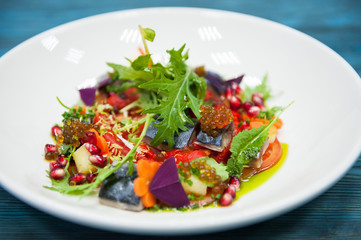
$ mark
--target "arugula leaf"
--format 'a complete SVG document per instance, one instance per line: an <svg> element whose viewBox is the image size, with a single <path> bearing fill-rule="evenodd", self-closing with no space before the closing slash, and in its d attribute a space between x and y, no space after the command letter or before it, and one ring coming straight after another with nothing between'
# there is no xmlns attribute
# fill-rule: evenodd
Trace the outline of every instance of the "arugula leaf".
<svg viewBox="0 0 361 240"><path fill-rule="evenodd" d="M111 63L107 63L107 65L113 68L116 72L119 79L130 80L139 80L144 81L153 79L153 75L151 72L142 70L137 70L130 66L131 67L127 67L122 65Z"/></svg>
<svg viewBox="0 0 361 240"><path fill-rule="evenodd" d="M191 119L187 116L187 112L190 108L199 120L200 116L199 110L205 96L207 87L204 78L198 77L195 73L185 62L188 58L188 51L184 52L185 44L178 50L173 49L166 52L171 56L168 65L164 66L159 63L153 64L150 54L146 45L146 40L153 41L154 37L151 29L143 28L139 26L145 49L147 54L139 57L131 63L130 67L109 63L107 64L115 70L114 76L118 77L117 81L123 81L116 86L107 88L119 92L124 91L125 87L122 85L136 87L140 96L140 101L137 102L144 110L142 114L148 113L157 114L162 121L153 125L159 130L151 143L154 146L158 145L164 141L167 141L170 148L174 145L174 136L180 129L183 131L188 130L185 126L186 122L193 123ZM151 100L148 105L146 102L147 99Z"/></svg>
<svg viewBox="0 0 361 240"><path fill-rule="evenodd" d="M254 93L262 93L264 96L264 101L265 101L271 97L271 90L268 84L268 75L265 75L261 83L261 84L258 85L252 88L248 86L246 86L243 92L242 99L243 102L247 101L251 101L252 95Z"/></svg>
<svg viewBox="0 0 361 240"><path fill-rule="evenodd" d="M149 67L150 58L150 54L146 54L148 55L142 55L140 56L132 62L131 61L131 66L134 70L139 71L139 70L143 70Z"/></svg>
<svg viewBox="0 0 361 240"><path fill-rule="evenodd" d="M187 115L185 111L190 108L198 119L200 116L199 109L205 93L205 81L197 76L190 67L185 64L185 61L188 57L188 53L182 54L185 47L185 44L178 50L173 50L167 51L170 55L170 64L168 68L172 76L166 76L165 68L160 65L156 67L162 71L157 71L157 78L139 85L139 88L146 89L155 89L164 95L164 98L160 100L159 106L147 109L142 113L150 113L159 114L159 119L164 119L159 123L154 123L154 125L158 130L151 143L154 146L161 144L165 139L171 149L174 144L174 137L175 133L178 133L178 129L186 131L185 122L194 123ZM191 87L195 85L203 89L196 92Z"/></svg>
<svg viewBox="0 0 361 240"><path fill-rule="evenodd" d="M126 90L130 88L132 88L137 87L137 83L133 81L129 80L124 80L116 79L118 80L113 80L112 84L106 86L106 91L109 92L113 92L118 94L122 93Z"/></svg>
<svg viewBox="0 0 361 240"><path fill-rule="evenodd" d="M271 126L277 121L279 117L292 103L281 110L281 112L271 121L266 125L246 131L239 132L233 139L231 144L230 151L233 153L227 163L227 170L231 176L232 175L239 176L241 173L244 165L248 163L255 157L256 157L265 141L268 137L268 132Z"/></svg>

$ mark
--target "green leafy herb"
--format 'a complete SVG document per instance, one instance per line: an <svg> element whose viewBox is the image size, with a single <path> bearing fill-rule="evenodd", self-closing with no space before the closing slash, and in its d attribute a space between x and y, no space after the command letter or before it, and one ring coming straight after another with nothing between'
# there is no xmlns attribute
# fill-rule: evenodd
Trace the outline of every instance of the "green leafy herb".
<svg viewBox="0 0 361 240"><path fill-rule="evenodd" d="M124 80L134 80L138 81L138 84L143 82L149 80L153 79L153 75L150 71L138 70L137 70L130 66L130 67L125 66L117 64L111 63L107 63L108 66L112 67L117 74L118 78ZM140 60L137 65L137 68L139 68Z"/></svg>
<svg viewBox="0 0 361 240"><path fill-rule="evenodd" d="M65 108L68 109L68 112L64 112L61 116L65 119L64 120L74 119L75 118L80 120L81 121L89 119L92 119L95 115L91 108L88 108L86 113L84 114L82 114L83 108L81 107L75 108L71 108L62 103L58 97L57 98L58 102Z"/></svg>
<svg viewBox="0 0 361 240"><path fill-rule="evenodd" d="M172 78L164 74L166 69L158 65L157 78L142 84L138 87L145 89L156 89L164 95L164 97L160 102L159 106L145 110L144 113L150 113L159 114L159 119L163 119L160 123L154 124L158 130L151 144L155 146L159 145L165 140L167 141L170 148L174 145L174 137L175 133L178 133L178 129L187 130L185 126L186 122L193 123L191 119L187 115L186 111L189 107L198 119L200 116L199 109L205 95L206 85L205 81L197 76L190 67L185 64L185 61L188 57L188 53L182 54L185 47L185 44L178 50L174 50L167 51L170 55L170 65L167 69L171 72Z"/></svg>
<svg viewBox="0 0 361 240"><path fill-rule="evenodd" d="M144 28L139 25L138 27L139 27L140 34L141 34L144 47L147 54L149 54L149 51L147 46L146 41L147 40L151 42L153 42L155 37L155 31L152 29L148 28ZM150 57L150 62L148 62L152 65L153 63Z"/></svg>
<svg viewBox="0 0 361 240"><path fill-rule="evenodd" d="M248 163L254 158L256 157L261 148L265 141L268 137L268 132L271 126L277 121L279 116L289 105L287 107L282 109L280 113L271 121L266 125L246 131L242 131L235 136L232 141L230 150L232 154L227 164L227 170L231 176L232 175L239 176L241 173L244 165Z"/></svg>
<svg viewBox="0 0 361 240"><path fill-rule="evenodd" d="M258 116L260 118L262 118L266 120L266 119L270 120L271 118L275 116L278 111L282 110L282 107L276 106L274 107L273 107L264 111L261 111Z"/></svg>
<svg viewBox="0 0 361 240"><path fill-rule="evenodd" d="M153 64L152 60L145 41L153 41L155 34L153 30L139 26L140 31L143 39L145 49L147 54L139 57L133 61L129 67L110 63L107 64L113 68L120 81L124 81L124 84L137 88L140 98L138 103L142 109L145 109L142 114L148 113L157 114L162 121L154 125L158 130L151 143L154 147L166 140L171 149L174 144L174 137L180 130L184 131L188 129L184 125L188 122L193 124L192 120L188 117L188 111L191 110L197 118L200 118L199 108L205 96L207 87L204 79L197 76L193 70L185 63L188 58L188 51L184 52L185 44L178 50L171 49L166 52L170 55L169 63L165 66L159 63ZM117 87L112 89L119 91L124 91L125 87L123 87L121 83L117 83Z"/></svg>
<svg viewBox="0 0 361 240"><path fill-rule="evenodd" d="M150 55L148 54L144 56L139 56L137 59L132 62L131 63L131 67L135 70L140 71L138 70L143 70L149 67Z"/></svg>
<svg viewBox="0 0 361 240"><path fill-rule="evenodd" d="M133 88L137 86L137 83L134 81L128 80L124 80L114 79L112 83L106 86L106 90L107 92L122 93L126 90L130 88Z"/></svg>

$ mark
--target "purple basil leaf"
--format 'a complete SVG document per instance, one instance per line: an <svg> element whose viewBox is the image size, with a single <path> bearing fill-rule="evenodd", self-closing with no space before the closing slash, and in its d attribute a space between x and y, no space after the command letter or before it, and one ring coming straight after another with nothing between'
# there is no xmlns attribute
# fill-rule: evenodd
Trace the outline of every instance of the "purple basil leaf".
<svg viewBox="0 0 361 240"><path fill-rule="evenodd" d="M101 87L106 85L111 81L109 80L111 79L107 78L97 83L91 81L83 83L83 86L80 87L79 88L78 90L81 98L85 105L86 104L88 106L92 106L95 100L96 90ZM84 86L85 84L86 86L85 88Z"/></svg>
<svg viewBox="0 0 361 240"><path fill-rule="evenodd" d="M210 83L219 93L223 93L225 92L227 88L231 88L234 83L238 85L239 85L242 80L244 76L244 75L239 76L235 78L228 80L223 80L222 77L215 73L207 71L207 73L205 77L209 84Z"/></svg>
<svg viewBox="0 0 361 240"><path fill-rule="evenodd" d="M95 100L96 87L89 87L91 88L87 88L79 89L80 96L83 102L88 106L92 106Z"/></svg>
<svg viewBox="0 0 361 240"><path fill-rule="evenodd" d="M190 204L189 200L181 184L179 179L177 166L174 157L170 157L162 164L156 173L149 187L150 192L158 199L163 202L171 206L176 207L182 207L186 206Z"/></svg>

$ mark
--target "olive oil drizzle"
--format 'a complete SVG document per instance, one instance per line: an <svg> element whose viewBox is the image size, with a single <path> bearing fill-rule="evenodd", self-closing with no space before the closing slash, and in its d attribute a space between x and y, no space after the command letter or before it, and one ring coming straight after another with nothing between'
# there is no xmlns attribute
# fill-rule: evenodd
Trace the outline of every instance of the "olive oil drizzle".
<svg viewBox="0 0 361 240"><path fill-rule="evenodd" d="M255 189L261 185L273 176L282 166L285 161L288 151L288 144L284 143L281 143L282 147L282 154L281 158L276 165L267 170L257 174L253 176L247 180L241 182L241 184L240 188L237 192L234 202L242 196L250 192Z"/></svg>
<svg viewBox="0 0 361 240"><path fill-rule="evenodd" d="M241 182L240 189L236 192L236 197L233 202L237 201L240 197L252 191L263 184L275 174L282 166L287 156L288 152L288 144L284 143L281 143L282 147L282 154L280 160L272 167L262 172L257 174L246 180ZM146 209L147 211L154 212L186 212L212 207L218 207L220 206L216 201L206 206L194 208L180 208L162 207L158 208Z"/></svg>

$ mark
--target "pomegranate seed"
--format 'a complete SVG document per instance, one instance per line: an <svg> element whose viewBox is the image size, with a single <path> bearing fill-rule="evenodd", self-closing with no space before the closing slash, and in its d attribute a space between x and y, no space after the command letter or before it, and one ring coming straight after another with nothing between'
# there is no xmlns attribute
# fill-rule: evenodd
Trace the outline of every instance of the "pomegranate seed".
<svg viewBox="0 0 361 240"><path fill-rule="evenodd" d="M57 162L63 169L67 164L68 160L67 160L65 155L61 154L62 155L58 155L57 158Z"/></svg>
<svg viewBox="0 0 361 240"><path fill-rule="evenodd" d="M58 168L62 168L62 165L61 167L57 161L52 161L50 162L49 163L49 170L52 171L54 169Z"/></svg>
<svg viewBox="0 0 361 240"><path fill-rule="evenodd" d="M222 206L227 206L231 205L232 201L233 203L233 199L232 195L228 193L224 193L221 197L219 201L219 204Z"/></svg>
<svg viewBox="0 0 361 240"><path fill-rule="evenodd" d="M89 161L94 165L100 168L104 168L107 164L107 159L100 155L92 155L90 156L89 157Z"/></svg>
<svg viewBox="0 0 361 240"><path fill-rule="evenodd" d="M260 108L256 106L252 106L247 112L247 113L250 117L254 117L258 116L258 115L260 112Z"/></svg>
<svg viewBox="0 0 361 240"><path fill-rule="evenodd" d="M93 155L100 154L101 150L96 146L93 144L86 142L88 143L84 143L85 148Z"/></svg>
<svg viewBox="0 0 361 240"><path fill-rule="evenodd" d="M88 182L89 183L93 182L95 180L96 174L92 173L88 173L90 174L87 174L86 178Z"/></svg>
<svg viewBox="0 0 361 240"><path fill-rule="evenodd" d="M236 95L241 95L242 93L242 89L240 87L237 83L233 82L231 86L232 86L232 89Z"/></svg>
<svg viewBox="0 0 361 240"><path fill-rule="evenodd" d="M69 177L69 185L71 186L80 185L86 182L87 179L86 178L85 174L81 173L77 173Z"/></svg>
<svg viewBox="0 0 361 240"><path fill-rule="evenodd" d="M243 107L247 112L254 104L252 103L253 102L248 101L244 102Z"/></svg>
<svg viewBox="0 0 361 240"><path fill-rule="evenodd" d="M237 84L237 87L235 89L235 94L238 95L242 95L242 90Z"/></svg>
<svg viewBox="0 0 361 240"><path fill-rule="evenodd" d="M58 150L56 146L52 144L46 144L44 148L45 155L45 159L48 160L55 160L58 154Z"/></svg>
<svg viewBox="0 0 361 240"><path fill-rule="evenodd" d="M236 197L236 190L237 192L235 185L231 184L230 184L225 191L225 193L227 193L231 195L233 199L234 198Z"/></svg>
<svg viewBox="0 0 361 240"><path fill-rule="evenodd" d="M58 126L56 125L52 127L51 130L52 136L56 138L60 135L62 134L62 129Z"/></svg>
<svg viewBox="0 0 361 240"><path fill-rule="evenodd" d="M238 177L234 176L233 175L230 179L230 184L235 186L237 191L238 190L239 190L241 183Z"/></svg>
<svg viewBox="0 0 361 240"><path fill-rule="evenodd" d="M44 149L45 153L50 152L54 152L58 150L56 146L52 144L46 144Z"/></svg>
<svg viewBox="0 0 361 240"><path fill-rule="evenodd" d="M230 105L231 109L235 111L239 110L242 106L242 102L241 101L238 97L234 96L233 95L230 101Z"/></svg>
<svg viewBox="0 0 361 240"><path fill-rule="evenodd" d="M243 121L239 128L240 128L241 132L242 131L249 128L249 123L247 121Z"/></svg>
<svg viewBox="0 0 361 240"><path fill-rule="evenodd" d="M253 93L251 98L254 104L257 105L264 105L264 99L263 99L264 97L262 93Z"/></svg>
<svg viewBox="0 0 361 240"><path fill-rule="evenodd" d="M266 107L263 105L255 105L260 108L260 111L266 111Z"/></svg>
<svg viewBox="0 0 361 240"><path fill-rule="evenodd" d="M225 92L226 99L228 99L230 101L233 95L232 92L231 88L227 88Z"/></svg>
<svg viewBox="0 0 361 240"><path fill-rule="evenodd" d="M96 145L97 141L96 140L96 134L93 132L86 132L84 138L85 142L87 142L91 144Z"/></svg>
<svg viewBox="0 0 361 240"><path fill-rule="evenodd" d="M62 168L53 168L55 169L51 170L49 174L50 178L51 178L55 180L62 180L64 178L65 174L65 170Z"/></svg>

